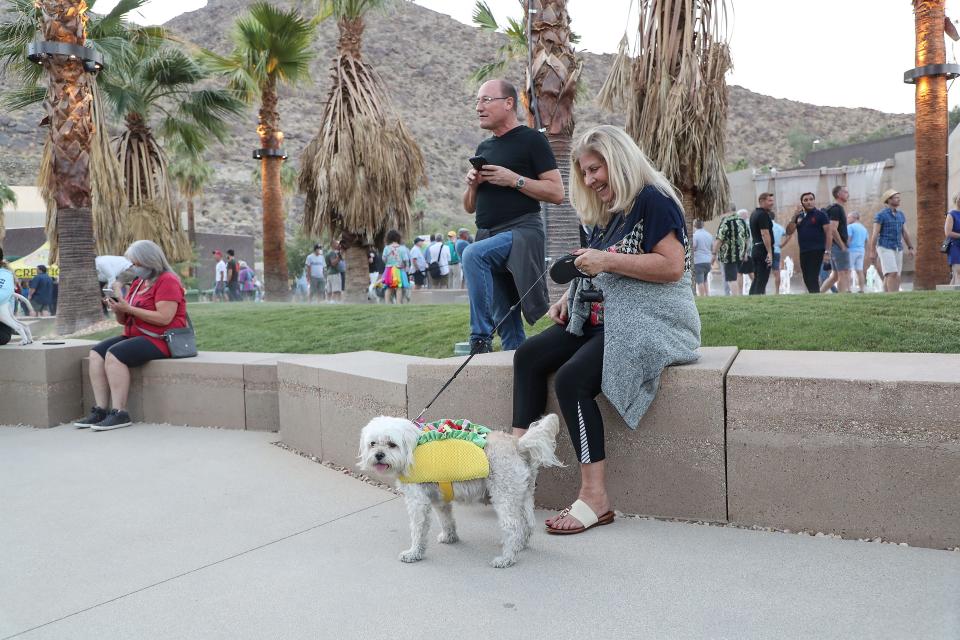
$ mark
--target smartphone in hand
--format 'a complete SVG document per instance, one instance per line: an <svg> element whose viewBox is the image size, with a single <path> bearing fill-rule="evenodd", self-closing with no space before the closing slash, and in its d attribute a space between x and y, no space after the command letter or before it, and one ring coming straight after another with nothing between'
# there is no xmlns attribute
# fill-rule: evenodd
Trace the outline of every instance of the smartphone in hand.
<svg viewBox="0 0 960 640"><path fill-rule="evenodd" d="M103 288L102 291L105 297L110 298L116 301L120 301L117 295L113 289L109 288Z"/></svg>
<svg viewBox="0 0 960 640"><path fill-rule="evenodd" d="M475 170L479 171L483 165L489 164L486 159L482 156L475 156L468 159Z"/></svg>

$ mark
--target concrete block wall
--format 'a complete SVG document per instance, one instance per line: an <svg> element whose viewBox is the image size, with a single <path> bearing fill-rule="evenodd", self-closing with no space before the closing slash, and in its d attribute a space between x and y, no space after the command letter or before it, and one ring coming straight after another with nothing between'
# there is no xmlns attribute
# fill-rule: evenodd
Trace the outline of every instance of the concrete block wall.
<svg viewBox="0 0 960 640"><path fill-rule="evenodd" d="M732 522L831 532L851 537L881 537L925 547L960 546L960 420L955 409L960 392L960 355L927 354L742 351L727 375L727 471L729 486L729 515Z"/></svg>
<svg viewBox="0 0 960 640"><path fill-rule="evenodd" d="M702 348L700 361L690 365L668 368L662 377L660 392L636 431L630 430L605 398L599 400L604 420L609 492L616 497L618 509L631 513L726 522L726 501L724 411L724 377L737 352L736 348ZM513 387L512 352L478 355L428 411L426 419L466 417L492 428L511 429ZM568 466L541 471L536 497L539 505L561 508L575 500L579 482L579 467L563 418L558 441L558 457ZM453 358L428 364L411 365L408 370L408 414L414 417L462 362L463 358ZM551 380L546 411L561 414Z"/></svg>
<svg viewBox="0 0 960 640"><path fill-rule="evenodd" d="M197 357L184 359L169 359L153 361L131 371L131 387L128 399L128 410L134 420L181 425L269 431L277 431L279 427L279 403L277 397L276 363L284 354L233 352L201 352ZM83 405L87 409L95 403L89 380L89 362L83 361Z"/></svg>
<svg viewBox="0 0 960 640"><path fill-rule="evenodd" d="M429 358L366 351L350 353L300 357L288 360L281 359L278 364L280 431L282 441L299 450L345 467L351 467L356 463L360 430L373 417L380 415L404 416L407 411L407 370L409 365L434 362Z"/></svg>
<svg viewBox="0 0 960 640"><path fill-rule="evenodd" d="M38 427L52 427L83 416L81 364L94 342L83 340L65 340L49 344L39 341L22 347L14 342L0 347L0 424L12 425L23 424Z"/></svg>
<svg viewBox="0 0 960 640"><path fill-rule="evenodd" d="M628 429L604 399L609 487L619 510L650 515L833 532L850 537L880 537L936 548L960 546L960 426L955 409L959 388L960 355L743 351L730 348L704 348L699 363L666 369L658 396L636 432ZM360 428L376 414L416 416L464 359L441 360L368 352L318 356L246 353L202 353L197 359L156 361L133 373L129 408L135 420L242 429L278 430L284 443L348 468L354 464ZM92 342L72 340L63 345L0 346L0 424L58 425L83 414L93 400L83 363ZM493 428L510 429L512 409L512 352L478 355L440 397L425 418L466 417ZM542 472L536 500L543 506L562 507L575 498L579 473L567 432L559 436L559 454L568 467ZM551 392L546 411L558 411Z"/></svg>

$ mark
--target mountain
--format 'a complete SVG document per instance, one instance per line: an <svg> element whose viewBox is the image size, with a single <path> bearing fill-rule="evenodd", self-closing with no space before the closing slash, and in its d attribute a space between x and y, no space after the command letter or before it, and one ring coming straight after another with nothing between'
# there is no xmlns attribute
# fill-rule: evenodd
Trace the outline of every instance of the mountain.
<svg viewBox="0 0 960 640"><path fill-rule="evenodd" d="M426 156L429 184L422 192L426 207L426 232L472 225L472 217L463 214L460 201L467 162L485 133L477 126L474 105L475 88L467 80L477 67L494 59L503 36L486 33L441 14L408 2L396 2L387 10L368 15L363 41L363 55L384 80L396 109L411 130ZM764 96L738 86L729 87L730 112L727 127L727 158L730 163L743 159L755 166L790 166L792 152L786 135L792 131L806 132L825 140L838 140L882 130L897 134L913 130L913 114L888 114L872 110L823 107ZM233 124L229 141L212 149L208 157L217 174L207 192L197 222L198 230L260 234L259 190L250 177L258 166L250 154L257 145L255 108L251 108L245 121ZM330 20L320 26L311 83L299 88L282 90L279 105L289 161L298 166L300 153L315 133L329 85L329 65L336 48L337 28ZM0 145L7 151L0 158L0 175L10 184L34 183L45 132L35 126L42 116L41 109L11 113L0 113ZM179 16L165 25L180 37L224 54L230 47L229 28L249 3L242 0L210 0L204 8ZM588 87L587 97L576 109L578 131L599 123L623 124L623 115L602 112L593 101L612 62L613 56L585 53L583 78ZM291 200L289 231L298 229L303 202L297 195ZM516 64L505 76L517 83L523 82L523 68Z"/></svg>

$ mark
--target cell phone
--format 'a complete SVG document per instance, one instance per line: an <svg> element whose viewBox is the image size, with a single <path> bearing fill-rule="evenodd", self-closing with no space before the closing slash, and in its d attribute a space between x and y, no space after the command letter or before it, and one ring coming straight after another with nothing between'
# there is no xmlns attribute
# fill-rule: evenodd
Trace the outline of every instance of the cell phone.
<svg viewBox="0 0 960 640"><path fill-rule="evenodd" d="M469 159L469 161L474 168L479 171L483 165L489 164L486 159L482 156L474 156Z"/></svg>
<svg viewBox="0 0 960 640"><path fill-rule="evenodd" d="M111 298L115 300L119 300L114 290L110 288L103 288L102 291L105 297Z"/></svg>

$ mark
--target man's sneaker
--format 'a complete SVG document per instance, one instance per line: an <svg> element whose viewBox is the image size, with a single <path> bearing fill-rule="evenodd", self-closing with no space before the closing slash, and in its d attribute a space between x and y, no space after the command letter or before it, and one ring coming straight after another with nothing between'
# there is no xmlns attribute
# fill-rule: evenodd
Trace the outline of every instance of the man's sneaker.
<svg viewBox="0 0 960 640"><path fill-rule="evenodd" d="M107 415L105 419L100 422L90 426L91 430L98 431L110 430L130 426L132 422L127 411L112 409Z"/></svg>
<svg viewBox="0 0 960 640"><path fill-rule="evenodd" d="M108 411L95 405L92 407L91 412L88 416L73 423L77 428L87 428L104 420L108 415Z"/></svg>
<svg viewBox="0 0 960 640"><path fill-rule="evenodd" d="M476 354L489 353L493 351L492 342L491 340L483 338L470 338L470 354Z"/></svg>

